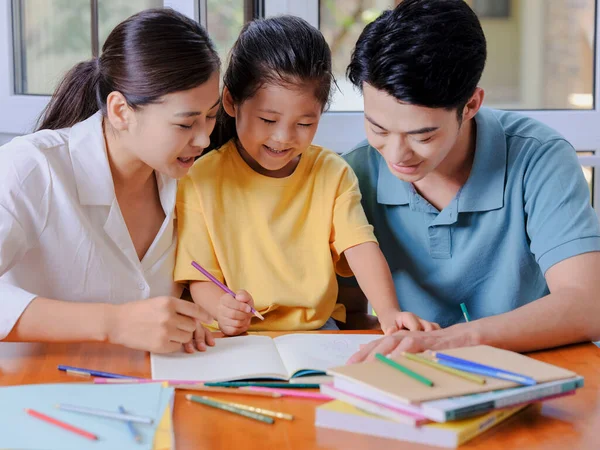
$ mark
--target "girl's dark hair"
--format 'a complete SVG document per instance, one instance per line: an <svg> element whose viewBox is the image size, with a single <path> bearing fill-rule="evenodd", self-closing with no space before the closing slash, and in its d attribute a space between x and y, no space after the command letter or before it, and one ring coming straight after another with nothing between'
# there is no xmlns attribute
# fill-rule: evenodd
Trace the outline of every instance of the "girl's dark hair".
<svg viewBox="0 0 600 450"><path fill-rule="evenodd" d="M321 32L299 17L288 15L284 15L265 19L255 20L245 25L230 52L227 70L224 75L223 85L229 90L235 103L240 104L252 97L265 84L294 85L309 83L314 85L314 94L325 110L330 101L331 87L334 78L332 72L331 51ZM211 148L218 148L237 135L234 118L228 116L221 105L216 126L211 137Z"/></svg>
<svg viewBox="0 0 600 450"><path fill-rule="evenodd" d="M363 81L403 102L433 108L456 109L460 115L464 106L476 89L484 69L487 54L485 37L479 19L464 0L402 0L395 9L383 13L374 21L365 27L356 44L347 71L348 79L362 91Z"/></svg>
<svg viewBox="0 0 600 450"><path fill-rule="evenodd" d="M105 42L100 57L80 63L71 69L59 84L50 102L40 117L37 129L58 129L72 126L101 110L106 114L106 99L111 92L118 91L124 96L129 106L135 109L145 105L158 102L160 98L170 93L191 89L207 81L220 66L219 57L206 31L195 21L170 9L148 9L132 16L115 27Z"/></svg>

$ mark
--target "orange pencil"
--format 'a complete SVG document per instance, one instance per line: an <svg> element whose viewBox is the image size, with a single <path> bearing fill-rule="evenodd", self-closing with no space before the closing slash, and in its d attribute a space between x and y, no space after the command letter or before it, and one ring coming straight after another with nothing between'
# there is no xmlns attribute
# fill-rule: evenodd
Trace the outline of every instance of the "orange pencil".
<svg viewBox="0 0 600 450"><path fill-rule="evenodd" d="M46 422L50 423L59 427L77 434L88 439L93 440L98 440L98 436L69 424L31 409L25 409L25 412L30 415Z"/></svg>

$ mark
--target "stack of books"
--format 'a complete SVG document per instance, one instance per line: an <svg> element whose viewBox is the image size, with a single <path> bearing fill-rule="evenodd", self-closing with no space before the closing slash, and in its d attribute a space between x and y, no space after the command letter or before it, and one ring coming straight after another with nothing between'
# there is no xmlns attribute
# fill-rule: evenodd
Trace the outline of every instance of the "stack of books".
<svg viewBox="0 0 600 450"><path fill-rule="evenodd" d="M571 371L516 353L488 346L476 346L449 350L442 353L427 352L419 355L406 354L392 360L380 355L376 361L337 367L327 371L333 378L333 383L320 386L322 393L336 399L317 408L316 426L442 447L457 447L534 403L574 394L577 389L583 386L583 378Z"/></svg>

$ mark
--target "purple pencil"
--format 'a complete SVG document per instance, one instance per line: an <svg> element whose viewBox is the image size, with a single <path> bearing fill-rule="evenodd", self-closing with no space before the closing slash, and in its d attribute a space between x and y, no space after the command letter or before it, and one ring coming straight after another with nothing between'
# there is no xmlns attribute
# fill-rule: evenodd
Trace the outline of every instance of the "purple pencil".
<svg viewBox="0 0 600 450"><path fill-rule="evenodd" d="M236 294L230 289L222 283L206 270L196 262L192 260L191 265L199 271L219 287L225 292L229 294L235 298ZM261 320L264 320L264 317L257 311L251 306L251 311L255 316Z"/></svg>

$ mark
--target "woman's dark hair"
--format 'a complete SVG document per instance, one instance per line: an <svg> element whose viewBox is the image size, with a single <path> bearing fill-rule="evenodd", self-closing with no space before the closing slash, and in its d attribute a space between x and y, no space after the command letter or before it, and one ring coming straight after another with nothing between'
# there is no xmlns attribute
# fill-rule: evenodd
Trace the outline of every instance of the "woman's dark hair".
<svg viewBox="0 0 600 450"><path fill-rule="evenodd" d="M288 15L284 15L265 19L255 20L245 25L230 52L227 70L224 75L223 85L229 90L235 103L240 104L252 97L265 84L294 85L309 83L314 86L314 94L325 110L329 103L333 78L330 49L321 32L299 17ZM217 125L211 136L211 148L218 148L237 135L234 118L228 116L221 105L218 115Z"/></svg>
<svg viewBox="0 0 600 450"><path fill-rule="evenodd" d="M478 18L464 0L403 0L395 9L387 11L364 29L357 42L346 74L354 85L362 90L363 81L403 102L433 108L456 109L460 112L477 87L485 65L486 57L486 40Z"/></svg>
<svg viewBox="0 0 600 450"><path fill-rule="evenodd" d="M115 27L106 40L99 57L78 64L70 70L58 86L50 102L40 117L38 129L58 129L72 126L101 110L106 114L106 99L111 92L118 91L124 96L129 106L135 109L158 101L167 94L196 87L207 81L220 66L220 60L206 31L196 22L181 14L170 9L148 9L132 16Z"/></svg>

